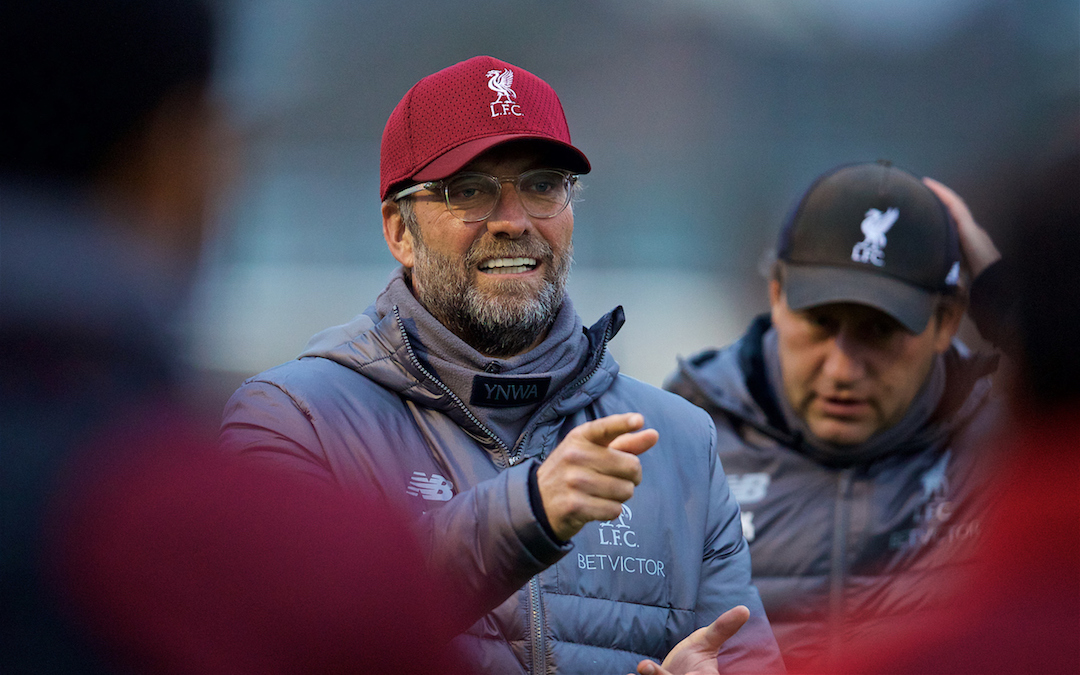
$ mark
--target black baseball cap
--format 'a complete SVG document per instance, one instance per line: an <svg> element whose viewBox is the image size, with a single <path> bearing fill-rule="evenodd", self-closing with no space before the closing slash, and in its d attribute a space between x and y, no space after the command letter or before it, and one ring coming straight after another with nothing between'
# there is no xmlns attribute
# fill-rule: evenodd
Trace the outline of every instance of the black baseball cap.
<svg viewBox="0 0 1080 675"><path fill-rule="evenodd" d="M867 305L885 312L916 334L924 331L934 308L935 296L955 294L959 280L960 254L958 231L946 207L919 178L885 161L840 166L818 177L800 201L782 229L777 248L777 258L785 263L784 290L788 307L798 310L829 303L849 302Z"/></svg>

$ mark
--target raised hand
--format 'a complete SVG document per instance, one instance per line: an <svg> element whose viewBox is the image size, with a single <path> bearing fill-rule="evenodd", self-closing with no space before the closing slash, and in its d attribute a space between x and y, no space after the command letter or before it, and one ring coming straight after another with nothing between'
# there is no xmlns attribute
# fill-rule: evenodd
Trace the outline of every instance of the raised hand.
<svg viewBox="0 0 1080 675"><path fill-rule="evenodd" d="M923 178L923 182L934 192L951 213L958 229L962 254L973 279L991 264L1002 257L988 234L974 219L966 203L951 189L939 182L930 178Z"/></svg>
<svg viewBox="0 0 1080 675"><path fill-rule="evenodd" d="M567 541L587 523L596 520L612 520L620 515L623 502L629 499L642 478L641 464L637 456L652 447L658 441L658 433L652 429L641 430L645 420L640 413L626 413L602 418L585 423L573 429L542 463L537 472L537 479L546 515L554 533L563 541Z"/></svg>

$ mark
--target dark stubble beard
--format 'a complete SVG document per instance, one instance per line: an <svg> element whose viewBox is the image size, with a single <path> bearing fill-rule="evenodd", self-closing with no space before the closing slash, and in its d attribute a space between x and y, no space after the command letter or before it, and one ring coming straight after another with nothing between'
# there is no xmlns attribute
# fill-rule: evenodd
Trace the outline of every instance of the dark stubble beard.
<svg viewBox="0 0 1080 675"><path fill-rule="evenodd" d="M562 303L572 261L572 246L556 258L549 244L541 238L530 236L515 240L482 238L474 242L463 260L428 249L416 228L412 228L414 243L414 266L411 277L421 279L418 289L414 282L413 288L421 304L449 330L482 354L503 358L518 354L526 350L549 329ZM522 280L506 279L500 281L498 293L483 291L471 282L471 273L481 261L495 257L528 257L543 262L545 271L543 281L538 291L531 283Z"/></svg>

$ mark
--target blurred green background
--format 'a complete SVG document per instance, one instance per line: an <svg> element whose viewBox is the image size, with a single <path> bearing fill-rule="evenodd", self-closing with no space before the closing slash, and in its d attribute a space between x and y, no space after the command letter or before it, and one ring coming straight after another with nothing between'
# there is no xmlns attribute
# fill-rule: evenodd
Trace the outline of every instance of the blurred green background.
<svg viewBox="0 0 1080 675"><path fill-rule="evenodd" d="M191 362L218 381L223 398L245 377L295 356L314 332L346 321L366 308L396 265L382 241L378 189L378 150L385 119L409 86L431 72L478 54L489 54L531 71L551 83L563 100L574 142L594 165L577 207L571 296L587 325L618 303L625 306L628 323L610 347L627 374L659 385L678 357L735 340L753 316L767 307L759 265L790 208L815 176L840 163L886 158L918 174L936 177L959 191L994 237L1005 235L1012 186L1039 165L1077 146L1080 129L1080 1L1064 0L604 0L587 2L268 0L219 0L225 46L219 89L240 135L241 180L226 194L207 245L191 316Z"/></svg>

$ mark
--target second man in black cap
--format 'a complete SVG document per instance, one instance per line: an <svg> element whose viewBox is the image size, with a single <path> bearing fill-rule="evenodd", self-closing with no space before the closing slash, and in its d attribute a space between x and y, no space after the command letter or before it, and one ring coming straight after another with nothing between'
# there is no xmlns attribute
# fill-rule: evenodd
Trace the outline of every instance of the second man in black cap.
<svg viewBox="0 0 1080 675"><path fill-rule="evenodd" d="M963 574L981 523L975 502L986 462L977 439L990 431L996 410L989 396L991 372L997 360L970 353L955 337L965 308L958 232L947 208L923 181L886 162L842 166L821 176L803 197L782 230L769 283L770 313L757 318L740 340L725 349L705 351L683 362L665 386L708 410L717 424L719 455L741 509L743 530L751 551L753 573L789 671L820 672L852 637L894 630L898 616L903 622L945 606L953 574Z"/></svg>

